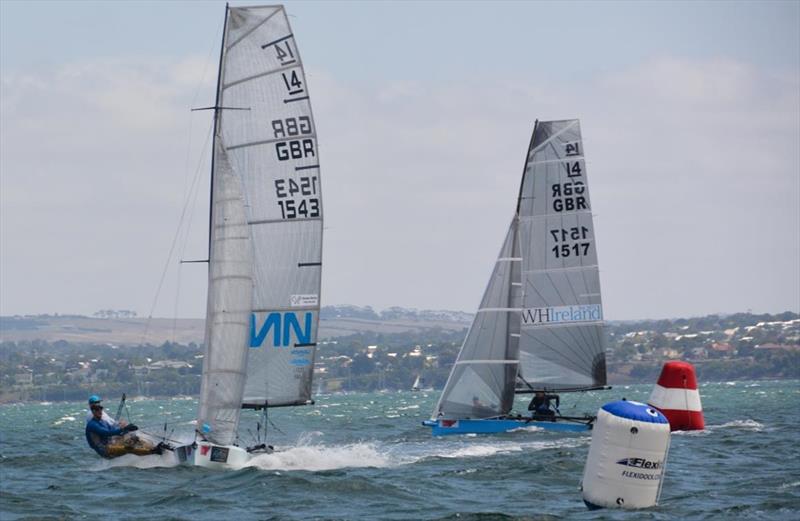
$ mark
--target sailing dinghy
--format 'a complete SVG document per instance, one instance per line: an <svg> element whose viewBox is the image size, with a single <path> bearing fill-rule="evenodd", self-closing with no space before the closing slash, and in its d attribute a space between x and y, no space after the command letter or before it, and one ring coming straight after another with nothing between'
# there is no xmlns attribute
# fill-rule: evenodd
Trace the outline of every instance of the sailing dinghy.
<svg viewBox="0 0 800 521"><path fill-rule="evenodd" d="M527 155L515 211L483 298L431 419L423 422L436 435L503 432L524 427L538 427L550 430L581 431L590 429L594 416L566 417L555 410L548 416L510 415L516 394L570 392L606 388L605 344L596 246L579 120L560 121L536 122Z"/></svg>
<svg viewBox="0 0 800 521"><path fill-rule="evenodd" d="M320 304L322 237L322 204L316 133L302 61L283 6L226 7L215 107L210 216L208 289L204 362L194 456L196 466L227 468L244 465L254 453L272 451L261 438L249 447L241 443L239 435L240 414L244 408L266 412L268 408L312 404L311 390Z"/></svg>
<svg viewBox="0 0 800 521"><path fill-rule="evenodd" d="M431 387L424 384L424 380L421 375L417 375L415 380L411 387L411 391L415 392L422 391L429 391L433 390Z"/></svg>

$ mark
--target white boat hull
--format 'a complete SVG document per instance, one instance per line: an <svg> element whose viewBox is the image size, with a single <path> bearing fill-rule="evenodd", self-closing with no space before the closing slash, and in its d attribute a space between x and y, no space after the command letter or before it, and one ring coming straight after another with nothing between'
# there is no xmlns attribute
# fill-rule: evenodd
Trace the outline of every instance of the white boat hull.
<svg viewBox="0 0 800 521"><path fill-rule="evenodd" d="M204 441L197 441L197 448L194 453L194 465L202 467L220 469L237 469L243 467L250 460L251 456L245 449L237 446L227 446L217 445Z"/></svg>

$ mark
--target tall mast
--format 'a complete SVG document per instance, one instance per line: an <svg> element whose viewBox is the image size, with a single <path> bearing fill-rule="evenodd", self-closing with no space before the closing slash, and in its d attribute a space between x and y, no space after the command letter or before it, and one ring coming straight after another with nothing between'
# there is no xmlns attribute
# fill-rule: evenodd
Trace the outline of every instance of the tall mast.
<svg viewBox="0 0 800 521"><path fill-rule="evenodd" d="M221 85L222 70L227 28L227 18L230 4L226 3L219 60L216 90L214 108L214 126L212 140L212 154L210 184L210 190L208 247L209 271L211 268L210 264L211 256L211 236L213 224L213 202L214 172L216 149L216 144L219 120Z"/></svg>
<svg viewBox="0 0 800 521"><path fill-rule="evenodd" d="M517 216L519 213L522 198L525 176L527 170L530 153L532 148L538 124L538 118L535 122L534 128L531 137L528 150L526 154L525 162L521 178L518 198L516 210Z"/></svg>

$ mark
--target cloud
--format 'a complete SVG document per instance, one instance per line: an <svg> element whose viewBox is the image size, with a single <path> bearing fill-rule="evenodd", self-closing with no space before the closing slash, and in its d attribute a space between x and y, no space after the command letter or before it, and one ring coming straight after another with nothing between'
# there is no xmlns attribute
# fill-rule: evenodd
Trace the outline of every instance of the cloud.
<svg viewBox="0 0 800 521"><path fill-rule="evenodd" d="M2 163L2 312L91 312L103 306L130 307L146 313L177 222L187 183L200 156L204 128L194 136L190 162L186 161L190 117L199 128L208 127L209 115L191 115L189 103L203 71L196 57L181 61L155 60L111 60L69 64L53 69L3 73L2 100Z"/></svg>
<svg viewBox="0 0 800 521"><path fill-rule="evenodd" d="M607 312L610 317L672 316L750 309L798 309L798 170L798 83L796 75L770 72L745 63L728 60L697 61L665 57L647 61L635 67L574 83L520 82L461 84L397 84L374 91L342 90L331 77L312 78L315 96L323 154L328 223L325 295L344 295L369 282L360 301L385 306L394 303L431 307L475 309L513 209L526 146L534 119L581 118L588 158Z"/></svg>
<svg viewBox="0 0 800 521"><path fill-rule="evenodd" d="M800 87L796 72L775 72L732 60L695 61L664 56L625 69L571 81L538 77L450 82L415 79L365 85L348 81L326 70L310 70L308 79L318 128L326 217L323 302L475 310L513 211L533 120L581 117L596 221L606 313L611 318L661 317L753 308L774 311L798 306L800 249L798 242ZM204 60L194 57L184 60L118 60L66 65L57 69L4 74L2 97L2 312L86 312L109 307L132 308L147 314L186 192L198 164L210 117L187 112L192 104L206 105L213 92L214 73ZM200 267L184 274L180 315L203 315L205 276ZM205 245L206 184L200 188L188 256L203 255ZM173 267L157 315L172 315ZM194 128L187 161L188 122Z"/></svg>

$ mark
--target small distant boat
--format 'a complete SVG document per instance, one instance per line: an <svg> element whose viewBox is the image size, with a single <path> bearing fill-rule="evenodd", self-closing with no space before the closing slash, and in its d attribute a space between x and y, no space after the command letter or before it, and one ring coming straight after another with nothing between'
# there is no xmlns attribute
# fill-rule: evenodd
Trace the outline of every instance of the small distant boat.
<svg viewBox="0 0 800 521"><path fill-rule="evenodd" d="M605 342L596 247L579 120L536 122L528 151L515 211L484 296L431 419L423 422L436 435L475 433L496 433L533 426L550 430L583 431L591 428L594 416L562 416L556 407L545 415L511 415L515 395L537 393L544 395L606 388Z"/></svg>
<svg viewBox="0 0 800 521"><path fill-rule="evenodd" d="M434 389L428 386L424 386L424 379L418 374L410 390L416 392L421 391L430 391Z"/></svg>
<svg viewBox="0 0 800 521"><path fill-rule="evenodd" d="M322 199L316 133L302 61L284 7L279 6L226 7L215 107L209 246L208 296L203 373L193 463L205 467L232 468L247 462L253 454L273 451L261 434L252 446L242 444L238 431L243 408L266 412L270 408L313 404L311 392L320 304L322 237ZM267 422L262 421L253 432L264 433Z"/></svg>

